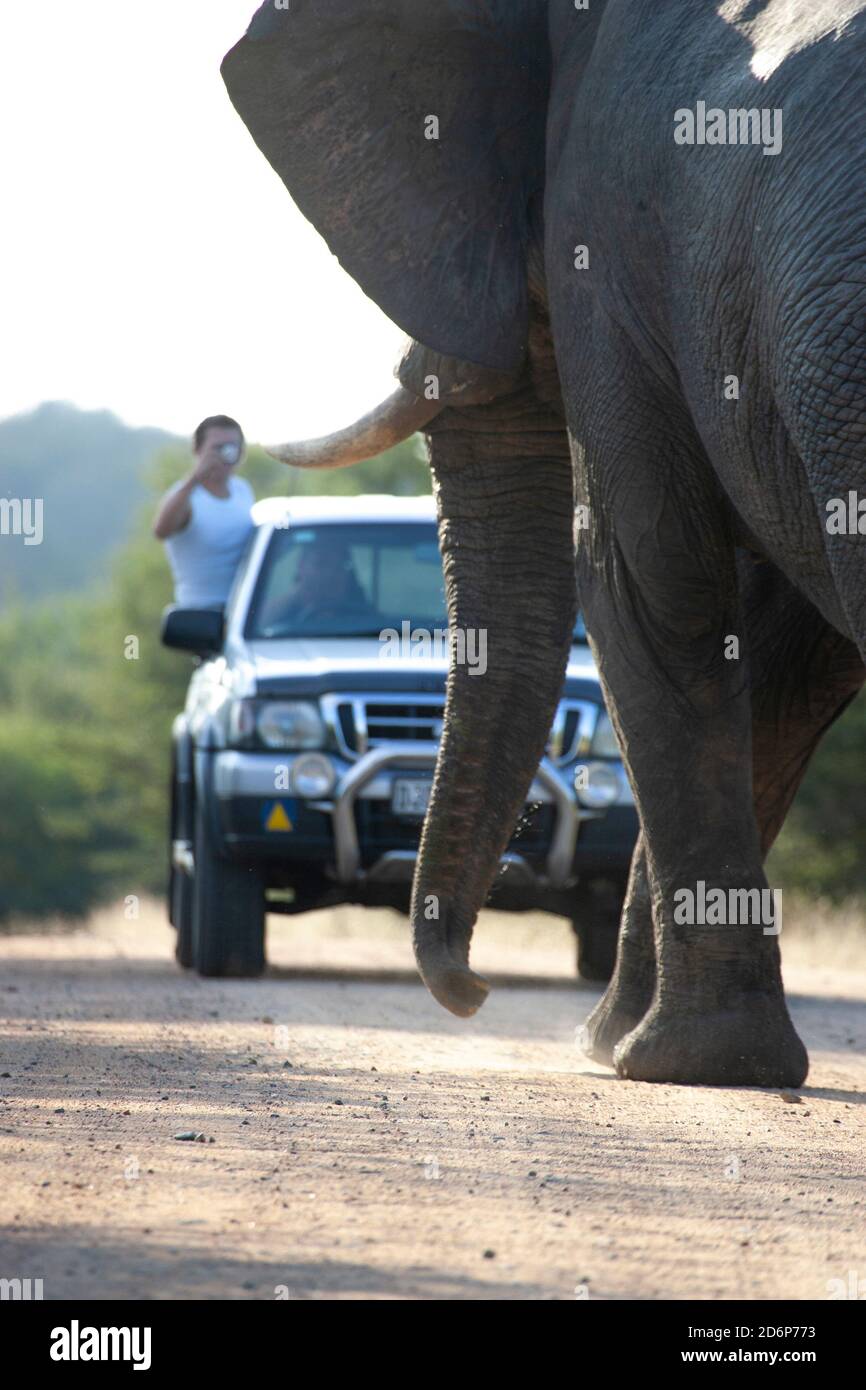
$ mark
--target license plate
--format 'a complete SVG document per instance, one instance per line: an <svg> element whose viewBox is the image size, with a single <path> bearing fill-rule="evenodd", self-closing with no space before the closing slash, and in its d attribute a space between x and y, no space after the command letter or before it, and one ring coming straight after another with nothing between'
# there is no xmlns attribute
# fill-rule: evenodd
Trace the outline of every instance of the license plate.
<svg viewBox="0 0 866 1390"><path fill-rule="evenodd" d="M392 789L392 813L414 819L423 819L426 814L432 785L432 779L396 779Z"/></svg>

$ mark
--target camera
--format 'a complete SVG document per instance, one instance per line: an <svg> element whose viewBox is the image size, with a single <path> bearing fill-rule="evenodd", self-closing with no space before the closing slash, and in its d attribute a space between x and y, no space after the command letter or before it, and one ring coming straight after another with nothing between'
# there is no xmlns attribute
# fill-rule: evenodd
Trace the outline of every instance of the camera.
<svg viewBox="0 0 866 1390"><path fill-rule="evenodd" d="M219 453L221 458L226 464L233 465L237 463L240 457L241 449L239 445L234 443L225 443L219 447Z"/></svg>

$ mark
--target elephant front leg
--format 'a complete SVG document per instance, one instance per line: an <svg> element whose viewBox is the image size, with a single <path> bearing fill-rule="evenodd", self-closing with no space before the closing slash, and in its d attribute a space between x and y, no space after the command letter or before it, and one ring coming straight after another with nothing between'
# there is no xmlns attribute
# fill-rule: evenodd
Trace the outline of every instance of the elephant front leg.
<svg viewBox="0 0 866 1390"><path fill-rule="evenodd" d="M589 455L582 482L594 524L579 551L579 588L612 716L617 723L641 818L653 919L657 975L654 995L645 1016L615 1047L613 1058L619 1075L633 1079L699 1084L797 1086L805 1079L808 1060L785 1007L772 901L762 866L761 843L752 802L751 708L745 662L732 657L731 638L743 634L733 549L727 522L709 467L697 447L684 451L682 439L653 431L653 422L642 419L607 457L628 470L630 487L611 496L611 473Z"/></svg>
<svg viewBox="0 0 866 1390"><path fill-rule="evenodd" d="M742 555L738 565L749 666L752 721L754 809L763 855L769 851L782 825L819 740L864 683L864 668L854 645L841 636L773 567ZM643 838L638 838L621 929L616 968L607 991L585 1023L582 1040L584 1050L595 1060L611 1066L616 1045L639 1024L651 1003L655 980L655 957L651 903Z"/></svg>

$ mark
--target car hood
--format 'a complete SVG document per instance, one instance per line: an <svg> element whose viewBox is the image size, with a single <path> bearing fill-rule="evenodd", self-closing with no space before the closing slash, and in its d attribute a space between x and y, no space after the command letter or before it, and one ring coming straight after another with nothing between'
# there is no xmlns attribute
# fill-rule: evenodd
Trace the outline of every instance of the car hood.
<svg viewBox="0 0 866 1390"><path fill-rule="evenodd" d="M245 685L261 694L285 691L312 693L343 689L444 691L448 667L447 655L425 654L417 642L399 655L388 654L386 646L377 638L316 638L275 639L244 642L236 654L237 666L244 668ZM598 674L588 647L576 644L571 650L566 677L567 681L598 685Z"/></svg>
<svg viewBox="0 0 866 1390"><path fill-rule="evenodd" d="M377 638L301 638L251 641L246 644L246 649L259 677L266 679L281 676L291 678L297 675L347 672L363 674L382 671L391 668L422 673L446 674L448 662L446 657L407 655L387 656L385 645Z"/></svg>

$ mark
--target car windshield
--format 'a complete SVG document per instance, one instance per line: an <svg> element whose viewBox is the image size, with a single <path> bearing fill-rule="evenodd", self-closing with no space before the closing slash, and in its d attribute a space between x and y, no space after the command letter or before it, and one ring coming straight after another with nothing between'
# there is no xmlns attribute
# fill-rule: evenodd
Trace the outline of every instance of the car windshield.
<svg viewBox="0 0 866 1390"><path fill-rule="evenodd" d="M403 621L431 630L447 627L444 585L435 524L405 521L296 525L274 531L259 577L245 633L251 638L379 636L385 628L401 629Z"/></svg>
<svg viewBox="0 0 866 1390"><path fill-rule="evenodd" d="M301 637L379 637L386 628L401 632L403 623L433 632L448 627L442 570L435 522L377 522L298 524L274 530L255 589L245 631L247 639L273 639ZM579 616L574 639L585 642L585 631Z"/></svg>

